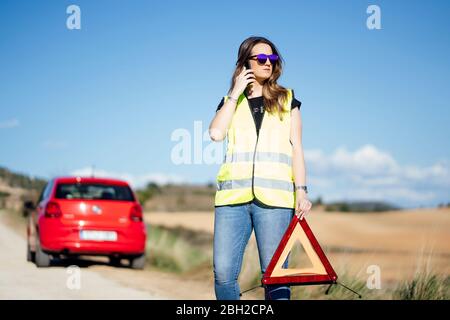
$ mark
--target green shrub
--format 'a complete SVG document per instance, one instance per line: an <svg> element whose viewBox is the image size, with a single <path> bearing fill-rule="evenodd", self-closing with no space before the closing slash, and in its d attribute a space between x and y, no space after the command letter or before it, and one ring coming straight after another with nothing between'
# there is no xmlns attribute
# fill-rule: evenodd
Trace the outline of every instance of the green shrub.
<svg viewBox="0 0 450 320"><path fill-rule="evenodd" d="M147 251L148 249L147 259L152 266L169 271L180 273L187 272L202 267L206 264L211 265L211 254L207 248L198 241L190 231L180 228L170 228L159 226L148 226Z"/></svg>

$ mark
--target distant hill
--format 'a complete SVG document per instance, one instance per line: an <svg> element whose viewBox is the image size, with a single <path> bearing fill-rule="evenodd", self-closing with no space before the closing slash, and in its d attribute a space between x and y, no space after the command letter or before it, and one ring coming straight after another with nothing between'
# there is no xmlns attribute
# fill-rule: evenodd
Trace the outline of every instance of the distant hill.
<svg viewBox="0 0 450 320"><path fill-rule="evenodd" d="M351 212L379 212L386 211L401 210L402 208L385 202L379 201L354 201L348 202L337 202L329 203L325 205L325 211Z"/></svg>
<svg viewBox="0 0 450 320"><path fill-rule="evenodd" d="M146 188L136 191L138 195L139 199L145 210L150 211L167 211L171 212L176 211L211 211L214 207L215 185L194 185L184 184L176 185L172 184L162 185L157 185L154 183L149 183Z"/></svg>
<svg viewBox="0 0 450 320"><path fill-rule="evenodd" d="M31 177L27 175L19 173L15 173L4 167L0 167L0 208L6 208L21 211L23 207L23 202L27 200L37 201L37 200L42 189L47 182L45 179Z"/></svg>
<svg viewBox="0 0 450 320"><path fill-rule="evenodd" d="M28 190L40 190L44 187L47 182L47 180L39 178L32 177L24 174L11 172L11 171L4 167L0 167L0 181L5 184L13 188L20 188Z"/></svg>

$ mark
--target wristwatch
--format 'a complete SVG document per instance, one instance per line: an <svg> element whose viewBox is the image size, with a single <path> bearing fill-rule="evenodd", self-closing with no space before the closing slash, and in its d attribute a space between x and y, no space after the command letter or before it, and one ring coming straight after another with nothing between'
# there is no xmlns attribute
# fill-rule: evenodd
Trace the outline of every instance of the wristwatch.
<svg viewBox="0 0 450 320"><path fill-rule="evenodd" d="M296 190L301 189L302 189L306 192L304 193L308 193L307 186L305 185L298 185L300 186L295 186L295 188Z"/></svg>

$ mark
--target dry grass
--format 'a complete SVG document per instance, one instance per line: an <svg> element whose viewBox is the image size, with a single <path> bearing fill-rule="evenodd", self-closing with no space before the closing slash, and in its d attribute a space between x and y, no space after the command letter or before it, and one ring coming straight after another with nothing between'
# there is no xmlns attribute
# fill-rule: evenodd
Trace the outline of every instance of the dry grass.
<svg viewBox="0 0 450 320"><path fill-rule="evenodd" d="M450 208L436 209L432 208L397 212L375 213L328 213L316 210L309 215L308 222L338 274L341 282L361 293L364 299L398 299L423 298L437 299L448 296L448 292L444 289L448 286L450 258ZM156 225L162 225L172 228L180 226L196 231L213 233L214 217L212 212L160 213L146 213L146 220ZM253 234L245 253L239 281L243 290L259 284L261 275L255 238ZM324 295L327 286L310 286L306 287L293 287L293 298L302 299L353 299L359 297L339 286L333 286L328 295ZM373 265L378 266L381 272L381 289L368 289L366 283L369 276L368 267ZM429 267L423 270L424 260ZM294 254L291 261L298 261ZM211 246L207 252L211 253Z"/></svg>
<svg viewBox="0 0 450 320"><path fill-rule="evenodd" d="M441 274L436 272L433 261L433 255L424 253L427 250L423 250L417 257L417 267L413 277L401 281L394 290L392 294L392 299L411 300L446 300L450 299L450 274Z"/></svg>

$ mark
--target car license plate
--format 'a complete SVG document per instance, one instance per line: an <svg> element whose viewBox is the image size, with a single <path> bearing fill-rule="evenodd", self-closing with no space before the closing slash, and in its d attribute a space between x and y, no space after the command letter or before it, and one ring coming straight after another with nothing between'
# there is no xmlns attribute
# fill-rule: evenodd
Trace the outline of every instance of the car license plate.
<svg viewBox="0 0 450 320"><path fill-rule="evenodd" d="M82 240L103 241L116 241L117 239L117 233L114 231L101 231L85 230L81 230L80 233L80 239Z"/></svg>

